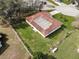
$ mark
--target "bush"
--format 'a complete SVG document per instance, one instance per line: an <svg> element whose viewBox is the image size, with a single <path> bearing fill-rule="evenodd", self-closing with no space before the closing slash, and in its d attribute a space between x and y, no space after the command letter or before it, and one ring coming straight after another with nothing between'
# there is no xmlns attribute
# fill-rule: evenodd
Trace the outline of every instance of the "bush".
<svg viewBox="0 0 79 59"><path fill-rule="evenodd" d="M57 59L51 55L45 54L44 54L41 52L37 52L33 54L35 55L34 56L33 59Z"/></svg>

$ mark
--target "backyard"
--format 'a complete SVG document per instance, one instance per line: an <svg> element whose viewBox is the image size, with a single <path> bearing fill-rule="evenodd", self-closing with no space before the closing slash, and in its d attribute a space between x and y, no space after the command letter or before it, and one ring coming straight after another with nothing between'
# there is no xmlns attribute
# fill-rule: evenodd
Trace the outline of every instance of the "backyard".
<svg viewBox="0 0 79 59"><path fill-rule="evenodd" d="M16 28L16 30L22 38L26 46L28 45L28 49L32 50L30 51L34 53L34 52L38 52L49 53L50 46L51 48L53 45L54 44L58 41L60 40L58 39L60 39L63 34L64 36L64 30L63 29L59 29L59 30L52 34L48 37L47 38L43 38L39 33L33 31L33 29L29 26L28 25L28 24L23 23L19 25L20 26Z"/></svg>
<svg viewBox="0 0 79 59"><path fill-rule="evenodd" d="M59 47L59 50L54 54L53 55L58 59L79 59L79 52L76 50L79 49L79 30L77 30L73 33L67 38L66 39Z"/></svg>
<svg viewBox="0 0 79 59"><path fill-rule="evenodd" d="M74 21L70 19L75 19L72 17L63 15L60 13L55 15L54 16L54 17L64 23L65 28L70 31L73 30L75 31L73 33L66 38L65 37L65 41L59 45L59 47L58 51L54 54L53 55L58 59L79 59L79 55L77 51L77 50L79 47L79 30L75 30L73 29L75 28L71 27L71 22L72 22ZM60 17L60 15L61 15L61 16Z"/></svg>
<svg viewBox="0 0 79 59"><path fill-rule="evenodd" d="M75 29L71 26L71 24L74 20L74 18L73 17L64 15L59 13L59 14L54 15L53 17L61 21L62 23L63 21L63 26L58 30L56 31L46 38L44 38L38 33L33 31L33 30L27 23L23 22L19 24L20 25L15 27L15 28L18 33L22 39L24 43L31 53L40 52L44 53L45 54L52 54L48 51L50 51L50 47L51 48L65 36L65 34ZM59 50L54 54L53 54L56 58L61 59L65 59L65 57L67 57L66 59L72 59L72 56L71 54L75 55L73 57L76 58L74 57L79 57L77 56L75 51L72 50L75 49L75 40L76 42L75 38L76 40L75 35L77 35L78 34L79 36L79 33L77 32L76 31L74 35L73 33L69 36L68 36L64 42L65 43L61 43L59 46ZM68 57L67 56L70 54L70 56Z"/></svg>

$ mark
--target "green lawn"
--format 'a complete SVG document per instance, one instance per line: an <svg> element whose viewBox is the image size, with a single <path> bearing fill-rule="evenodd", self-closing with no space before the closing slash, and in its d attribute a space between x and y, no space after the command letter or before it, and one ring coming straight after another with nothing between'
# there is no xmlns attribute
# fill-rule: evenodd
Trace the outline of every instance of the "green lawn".
<svg viewBox="0 0 79 59"><path fill-rule="evenodd" d="M60 13L57 14L53 16L53 17L62 22L65 28L69 30L72 30L73 28L71 25L71 24L75 19L75 18L71 16L67 16Z"/></svg>
<svg viewBox="0 0 79 59"><path fill-rule="evenodd" d="M53 55L58 59L79 59L79 54L77 52L77 48L79 48L79 30L78 30L74 32L67 38L66 38L64 42L59 46L59 50L54 54ZM70 16L66 16L61 14L58 14L54 15L54 17L64 23L65 28L69 31L73 30L74 29L71 25L71 22L75 21L74 20L74 18Z"/></svg>
<svg viewBox="0 0 79 59"><path fill-rule="evenodd" d="M31 27L26 23L24 23L24 22L20 24L17 26L15 27L17 28L15 28L18 33L22 39L26 46L30 51L30 52L34 53L35 52L40 52L45 53L52 54L50 53L49 52L50 47L51 47L63 38L61 37L64 37L65 33L66 33L74 29L71 25L71 24L74 20L74 18L72 17L60 14L57 14L53 16L55 18L61 21L62 23L63 21L63 26L58 30L56 31L46 38L44 38L38 33L33 31ZM76 52L72 50L75 49L75 41L76 43L75 36L77 34L72 34L72 35L68 37L66 41L59 46L59 50L54 54L52 55L54 56L58 59L72 59L74 57L75 58L76 56L76 59L78 59L78 56Z"/></svg>
<svg viewBox="0 0 79 59"><path fill-rule="evenodd" d="M73 0L62 0L60 1L66 4L69 4L73 2Z"/></svg>
<svg viewBox="0 0 79 59"><path fill-rule="evenodd" d="M73 33L67 38L66 39L59 47L59 50L53 55L58 59L79 59L79 53L77 53L77 49L79 48L79 30Z"/></svg>
<svg viewBox="0 0 79 59"><path fill-rule="evenodd" d="M23 39L24 43L28 43L27 44L30 48L32 51L33 52L38 52L49 53L49 49L52 45L53 47L53 44L57 42L59 40L60 40L62 35L64 35L64 30L63 29L59 29L59 30L52 34L48 37L47 38L43 38L39 33L33 31L31 27L27 24L23 23L24 24L19 24L19 25L16 29L19 34Z"/></svg>

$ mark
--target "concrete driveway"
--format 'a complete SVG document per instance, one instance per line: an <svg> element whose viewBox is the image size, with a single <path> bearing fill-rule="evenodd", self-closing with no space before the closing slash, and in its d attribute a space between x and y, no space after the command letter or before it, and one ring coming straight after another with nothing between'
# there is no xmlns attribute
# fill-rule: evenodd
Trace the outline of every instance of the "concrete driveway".
<svg viewBox="0 0 79 59"><path fill-rule="evenodd" d="M14 32L13 32L11 27L5 28L0 27L0 32L6 33L8 35L8 39L7 42L8 46L6 50L5 48L5 51L0 55L0 59L28 59L30 56L27 51L26 51L21 43L18 39Z"/></svg>
<svg viewBox="0 0 79 59"><path fill-rule="evenodd" d="M58 6L54 9L56 9L56 11L60 11L62 14L70 16L77 17L79 15L79 11L75 6L71 5L61 5L63 6Z"/></svg>

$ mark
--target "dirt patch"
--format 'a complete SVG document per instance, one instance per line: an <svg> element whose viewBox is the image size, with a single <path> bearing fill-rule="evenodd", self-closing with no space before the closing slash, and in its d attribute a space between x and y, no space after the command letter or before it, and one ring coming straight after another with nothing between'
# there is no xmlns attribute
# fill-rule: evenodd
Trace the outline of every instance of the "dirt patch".
<svg viewBox="0 0 79 59"><path fill-rule="evenodd" d="M19 40L18 39L14 32L13 32L11 27L6 28L2 28L0 25L0 32L4 33L8 35L7 38L8 36L7 44L9 45L7 49L0 55L0 59L28 59L30 55L28 53L23 47L23 46Z"/></svg>

